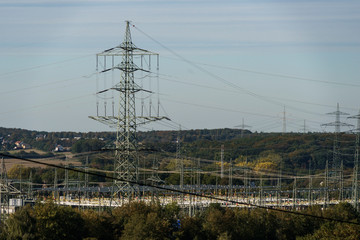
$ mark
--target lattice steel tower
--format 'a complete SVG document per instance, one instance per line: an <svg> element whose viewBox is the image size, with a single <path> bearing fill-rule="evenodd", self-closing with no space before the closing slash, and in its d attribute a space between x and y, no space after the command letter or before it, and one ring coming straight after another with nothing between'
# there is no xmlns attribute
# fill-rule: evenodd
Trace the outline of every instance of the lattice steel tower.
<svg viewBox="0 0 360 240"><path fill-rule="evenodd" d="M335 112L327 113L329 115L335 115L335 122L333 122L320 125L323 126L334 126L335 128L334 140L333 147L333 157L331 166L332 170L328 173L328 177L332 178L332 182L336 185L338 184L339 192L339 200L342 201L344 197L344 185L343 164L343 160L341 157L340 152L340 148L338 139L338 135L340 132L340 127L345 126L350 127L354 126L352 124L348 124L340 121L340 116L343 115L349 115L348 113L342 112L341 112L339 107L339 103L337 103L337 109Z"/></svg>
<svg viewBox="0 0 360 240"><path fill-rule="evenodd" d="M108 147L115 150L114 173L114 177L118 179L114 181L114 194L118 195L123 194L127 194L129 198L132 195L137 193L137 186L133 184L129 183L129 181L133 183L139 181L139 174L138 145L136 133L137 125L168 118L159 116L159 111L156 115L151 115L151 103L148 111L150 115L145 117L142 110L138 117L135 110L136 106L136 101L135 94L141 91L151 95L151 91L142 89L142 87L135 83L135 72L140 71L145 72L151 76L151 59L155 57L157 64L157 72L159 69L159 54L142 49L136 47L132 42L130 27L130 22L126 20L126 28L124 40L121 44L113 48L104 51L96 55L97 81L97 88L99 84L98 81L101 75L103 75L104 89L97 92L97 95L102 97L97 98L97 115L89 117L117 129L117 134L114 146ZM98 99L104 100L104 114L100 116L99 111L100 104ZM106 88L107 74L110 71L112 82L110 88ZM107 99L112 99L112 112L107 111ZM115 109L114 102L117 97L119 101L117 117L114 113ZM106 92L110 90L115 90L111 93L118 92L118 95L110 97L106 96ZM115 83L116 70L120 70L120 78L119 82ZM142 62L139 68L134 62L134 57ZM144 68L146 64L147 69ZM103 70L98 69L102 67Z"/></svg>
<svg viewBox="0 0 360 240"><path fill-rule="evenodd" d="M358 184L359 176L359 154L360 134L360 109L359 112L357 115L349 117L347 118L357 119L357 125L356 129L352 130L356 133L356 136L355 153L354 160L353 180L352 187L352 196L353 204L354 208L358 210L359 212L359 189Z"/></svg>

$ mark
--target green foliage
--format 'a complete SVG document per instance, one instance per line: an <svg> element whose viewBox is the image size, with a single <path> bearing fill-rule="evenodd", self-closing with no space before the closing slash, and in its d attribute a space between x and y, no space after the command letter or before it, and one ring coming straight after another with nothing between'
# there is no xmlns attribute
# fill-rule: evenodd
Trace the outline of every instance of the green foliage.
<svg viewBox="0 0 360 240"><path fill-rule="evenodd" d="M96 139L82 139L73 144L72 147L72 152L75 153L88 152L93 151L97 151L101 150L104 145L105 145L103 141Z"/></svg>
<svg viewBox="0 0 360 240"><path fill-rule="evenodd" d="M6 220L3 232L6 236L6 239L11 240L22 240L20 239L28 240L37 239L38 235L36 229L36 220L34 216L33 211L30 206L25 206L25 207L21 209L14 214L10 215L10 217Z"/></svg>
<svg viewBox="0 0 360 240"><path fill-rule="evenodd" d="M36 228L39 239L55 239L80 239L84 234L84 221L79 213L70 207L63 207L55 204L51 202L44 204L37 204L34 209L34 215L36 219Z"/></svg>
<svg viewBox="0 0 360 240"><path fill-rule="evenodd" d="M3 233L6 239L77 239L81 239L84 234L84 221L78 212L69 207L64 207L56 205L50 202L43 205L39 203L33 208L27 205L9 217L5 222Z"/></svg>
<svg viewBox="0 0 360 240"><path fill-rule="evenodd" d="M8 178L13 179L27 179L29 176L31 169L32 168L26 167L21 166L23 165L15 164L10 170L9 168L8 174Z"/></svg>
<svg viewBox="0 0 360 240"><path fill-rule="evenodd" d="M26 158L46 158L53 157L54 155L53 153L49 152L44 154L40 154L33 151L27 152L26 152L22 150L18 152L16 152L12 155L19 157Z"/></svg>
<svg viewBox="0 0 360 240"><path fill-rule="evenodd" d="M315 239L360 239L360 226L279 212L270 211L262 209L230 208L224 208L217 204L212 204L204 211L192 217L188 216L182 212L178 205L174 204L163 206L156 204L149 205L142 202L136 202L103 212L98 212L91 210L86 210L79 212L69 207L58 206L51 202L43 204L37 203L34 208L27 206L22 208L10 216L2 225L0 239L96 239L100 240L125 239L214 239L244 239L248 240L263 239L278 239L282 240L300 239L304 240ZM303 211L308 214L355 222L359 222L359 214L350 204L342 203L325 210L318 206L311 207Z"/></svg>
<svg viewBox="0 0 360 240"><path fill-rule="evenodd" d="M114 239L113 232L111 226L111 217L109 213L107 212L103 212L99 213L92 210L86 210L88 211L83 211L81 212L81 216L84 221L85 230L86 234L85 233L86 238L84 239L86 239L109 240Z"/></svg>

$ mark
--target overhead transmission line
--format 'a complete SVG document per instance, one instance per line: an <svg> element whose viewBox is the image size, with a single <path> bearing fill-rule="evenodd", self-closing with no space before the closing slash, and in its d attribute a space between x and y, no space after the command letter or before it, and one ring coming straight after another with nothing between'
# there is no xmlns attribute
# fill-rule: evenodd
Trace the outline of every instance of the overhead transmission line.
<svg viewBox="0 0 360 240"><path fill-rule="evenodd" d="M128 183L137 185L142 186L150 187L162 190L174 192L182 194L186 194L194 196L206 198L214 200L252 207L262 209L278 212L306 217L314 218L322 220L331 221L349 224L356 225L360 225L360 223L339 219L321 216L313 215L301 212L292 211L284 209L274 208L263 206L258 205L250 203L246 203L228 199L224 199L219 197L212 196L199 194L194 192L190 192L169 188L167 187L138 182L129 180L121 179L114 177L108 176L101 174L91 172L87 172L83 170L47 163L43 163L38 161L20 157L13 156L8 154L0 153L0 156L6 157L8 158L17 159L37 164L45 165L49 167L52 167L65 170L69 170L74 172L91 175L99 177L106 178L112 180L123 181Z"/></svg>
<svg viewBox="0 0 360 240"><path fill-rule="evenodd" d="M0 92L1 95L13 93L21 91L33 89L38 88L45 86L49 86L51 85L65 82L75 80L86 78L89 78L95 74L97 73L90 73L92 74L85 75L78 77L69 78L61 80L54 81L36 85L34 86L25 87L12 90L8 90Z"/></svg>
<svg viewBox="0 0 360 240"><path fill-rule="evenodd" d="M194 62L192 62L166 46L143 31L134 25L133 26L134 28L147 37L168 51L183 61L194 67L200 71L210 76L215 79L243 92L249 95L267 102L270 102L276 105L283 106L284 106L284 104L277 101L275 101L270 97L263 96L241 87L217 75L200 66ZM303 109L287 105L289 107L288 108L310 114L315 115L323 115L316 112L313 112Z"/></svg>
<svg viewBox="0 0 360 240"><path fill-rule="evenodd" d="M17 109L5 112L0 112L0 115L7 114L20 111L27 111L32 109L39 108L46 106L53 105L59 103L61 103L71 101L78 99L84 98L87 97L95 95L93 94L87 94L79 96L78 96L66 99L63 99L58 101L45 103L45 104L38 105L30 107L28 107L21 109Z"/></svg>
<svg viewBox="0 0 360 240"><path fill-rule="evenodd" d="M237 71L245 72L262 75L269 76L278 77L283 78L300 80L314 82L321 83L344 86L355 87L360 87L360 84L350 83L339 82L322 80L310 78L296 76L283 74L278 73L274 73L258 71L241 68L225 66L223 66L212 64L197 62L193 62L200 65L201 65L219 68L223 69L227 69ZM170 59L177 60L179 59L164 56L164 58L168 58Z"/></svg>
<svg viewBox="0 0 360 240"><path fill-rule="evenodd" d="M30 67L16 70L2 73L0 73L0 77L1 79L4 75L5 76L17 73L22 72L28 71L41 68L46 67L63 63L76 60L79 59L91 56L93 56L93 54L87 54L82 56L68 59L56 62L40 65Z"/></svg>
<svg viewBox="0 0 360 240"><path fill-rule="evenodd" d="M202 88L206 88L219 91L235 93L239 93L239 91L221 88L209 86L210 85L204 85L191 82L187 82L173 79L170 78L176 78L173 76L165 75L168 77L158 77L161 79L167 81L178 83L186 85L194 86ZM332 108L335 106L331 105L304 101L293 99L279 97L271 96L263 96L267 98L272 98L284 101L289 101L303 104L316 106ZM356 108L350 107L343 107L343 108L351 110L356 110Z"/></svg>

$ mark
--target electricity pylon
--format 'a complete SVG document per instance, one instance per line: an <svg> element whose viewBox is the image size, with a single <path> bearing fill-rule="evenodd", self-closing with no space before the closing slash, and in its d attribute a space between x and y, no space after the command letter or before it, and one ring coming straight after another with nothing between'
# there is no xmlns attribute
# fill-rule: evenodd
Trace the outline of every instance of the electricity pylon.
<svg viewBox="0 0 360 240"><path fill-rule="evenodd" d="M8 181L6 168L4 159L3 157L1 161L0 180L0 224L4 218L2 214L9 214L9 200L11 195L19 195L22 193L17 189Z"/></svg>
<svg viewBox="0 0 360 240"><path fill-rule="evenodd" d="M184 165L183 160L181 156L181 141L180 136L181 126L180 128L177 136L176 143L176 170L179 171L179 177L180 175L179 183L180 189L183 189L184 181Z"/></svg>
<svg viewBox="0 0 360 240"><path fill-rule="evenodd" d="M158 112L156 116L151 115L151 104L149 110L150 116L137 116L135 109L136 107L135 94L142 91L152 94L152 92L141 88L134 80L136 71L141 71L151 74L151 60L154 55L157 59L157 71L159 68L159 55L155 53L136 47L132 42L130 27L130 22L126 20L126 28L124 40L121 44L97 54L96 57L97 81L100 75L104 76L104 84L106 81L106 72L110 71L112 75L112 79L114 82L115 71L119 69L121 73L119 82L113 83L110 88L106 88L101 91L97 92L97 96L103 96L107 91L112 90L119 92L118 116L115 116L114 97L112 99L112 114L109 115L106 109L107 104L106 100L108 96L102 97L104 100L104 115L99 115L99 103L97 99L97 115L89 117L116 129L117 134L115 144L109 148L115 150L114 173L115 180L113 186L114 195L127 194L130 201L132 195L137 194L138 187L134 183L139 182L139 172L138 145L136 132L138 124L143 124L154 121L165 119L169 119L165 117L160 117ZM141 59L141 68L134 63L134 55L137 59ZM148 69L143 69L143 61L147 63ZM99 71L99 66L103 66L103 70ZM120 60L121 56L121 62L117 64ZM100 63L101 59L104 62Z"/></svg>
<svg viewBox="0 0 360 240"><path fill-rule="evenodd" d="M248 130L246 129L252 127L248 125L245 125L244 122L244 118L242 118L242 124L240 125L235 126L236 128L240 128L241 132L241 137L242 139L245 131L246 130Z"/></svg>
<svg viewBox="0 0 360 240"><path fill-rule="evenodd" d="M331 115L335 115L335 122L333 122L320 125L323 126L334 126L335 128L334 140L333 149L333 154L332 165L331 163L332 171L328 173L332 179L335 180L335 185L338 181L339 185L339 201L343 200L343 161L340 157L340 152L338 140L338 135L340 132L340 127L342 126L346 126L350 127L354 125L350 124L344 123L340 121L340 116L343 115L349 115L348 113L342 112L339 109L339 103L337 103L337 111L329 113L326 114Z"/></svg>
<svg viewBox="0 0 360 240"><path fill-rule="evenodd" d="M284 135L286 132L286 110L284 105L283 118L283 125L282 134Z"/></svg>
<svg viewBox="0 0 360 240"><path fill-rule="evenodd" d="M357 127L354 131L356 132L356 140L355 149L354 164L353 177L352 196L353 204L354 208L358 210L359 212L359 191L358 184L359 164L359 152L360 132L360 111L359 109L359 114L347 118L357 119Z"/></svg>
<svg viewBox="0 0 360 240"><path fill-rule="evenodd" d="M340 127L342 126L346 126L350 127L354 125L350 124L348 124L340 121L340 116L343 115L349 115L348 113L342 112L339 109L339 103L337 103L337 111L329 113L326 114L331 115L335 115L335 122L333 122L320 125L323 126L334 126L335 128L335 134L333 150L333 157L332 168L337 169L339 169L340 165L339 158L339 147L337 139L340 132Z"/></svg>

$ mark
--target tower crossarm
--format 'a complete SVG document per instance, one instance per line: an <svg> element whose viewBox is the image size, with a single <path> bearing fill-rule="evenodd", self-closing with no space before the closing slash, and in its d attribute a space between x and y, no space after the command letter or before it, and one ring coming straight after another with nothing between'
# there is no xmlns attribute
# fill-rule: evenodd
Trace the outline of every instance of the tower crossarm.
<svg viewBox="0 0 360 240"><path fill-rule="evenodd" d="M97 121L107 125L112 128L117 128L117 126L118 122L123 120L116 116L89 116L89 118ZM144 117L139 116L137 119L136 125L148 124L148 123L162 120L166 120L170 121L171 120L167 117L163 116L157 117L159 116L142 116Z"/></svg>
<svg viewBox="0 0 360 240"><path fill-rule="evenodd" d="M346 126L351 127L355 125L341 122L330 122L332 123L321 124L321 126Z"/></svg>
<svg viewBox="0 0 360 240"><path fill-rule="evenodd" d="M103 73L116 69L123 71L123 72L132 73L139 70L150 73L150 71L143 69L137 66L136 64L132 63L126 63L122 62L116 66L103 70L99 73Z"/></svg>
<svg viewBox="0 0 360 240"><path fill-rule="evenodd" d="M0 190L3 195L3 193L14 194L20 194L21 192L13 186L9 184L6 184L0 183Z"/></svg>
<svg viewBox="0 0 360 240"><path fill-rule="evenodd" d="M131 48L127 48L123 47L120 45L106 50L100 53L96 54L98 56L123 56L126 49L131 50L133 56L142 55L158 55L160 54L156 53L146 50L139 48L137 48L133 43Z"/></svg>

